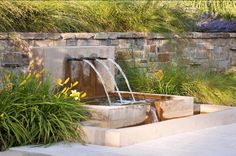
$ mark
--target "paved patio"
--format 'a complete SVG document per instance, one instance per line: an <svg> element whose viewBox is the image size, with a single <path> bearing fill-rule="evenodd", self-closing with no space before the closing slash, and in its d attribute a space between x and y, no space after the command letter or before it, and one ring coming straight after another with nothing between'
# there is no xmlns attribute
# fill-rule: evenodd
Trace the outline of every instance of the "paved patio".
<svg viewBox="0 0 236 156"><path fill-rule="evenodd" d="M107 147L103 146L91 145L84 146L77 144L65 144L61 143L49 146L50 147L35 147L31 146L10 148L10 151L6 152L0 153L0 156L58 156L153 156L201 156L236 156L236 124L230 124L232 125L227 125L215 127L177 135L161 138L147 142L121 148Z"/></svg>

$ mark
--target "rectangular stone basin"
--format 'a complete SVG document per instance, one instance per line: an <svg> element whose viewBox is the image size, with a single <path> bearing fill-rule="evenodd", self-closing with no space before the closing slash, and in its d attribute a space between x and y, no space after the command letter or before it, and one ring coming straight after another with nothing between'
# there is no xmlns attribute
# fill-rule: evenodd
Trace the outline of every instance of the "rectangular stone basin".
<svg viewBox="0 0 236 156"><path fill-rule="evenodd" d="M134 125L141 123L145 120L146 115L146 111L148 110L149 105L147 104L134 104L136 105L116 106L85 106L90 109L92 115L91 119L93 120L88 121L85 123L83 124L107 128L117 128L129 126Z"/></svg>
<svg viewBox="0 0 236 156"><path fill-rule="evenodd" d="M88 126L92 126L104 128L119 128L124 127L131 126L144 123L149 121L147 121L148 114L150 111L150 105L156 107L157 112L159 120L165 120L169 119L176 118L193 115L193 97L179 96L163 95L143 93L134 93L136 100L149 100L146 102L140 102L134 104L122 105L117 105L107 106L106 104L102 105L89 105L85 106L91 111L91 120L84 122L83 124ZM122 97L130 97L130 94L127 92L121 92ZM116 96L116 93L111 93L111 96Z"/></svg>
<svg viewBox="0 0 236 156"><path fill-rule="evenodd" d="M222 125L236 123L236 108L227 106L207 105L203 104L199 105L194 104L194 111L196 115L174 119L164 121L155 123L138 125L130 127L118 128L119 129L111 128L103 128L94 126L90 126L86 125L82 126L85 133L85 139L87 143L101 145L110 146L121 147L143 142L145 141L182 133L189 132L206 128Z"/></svg>

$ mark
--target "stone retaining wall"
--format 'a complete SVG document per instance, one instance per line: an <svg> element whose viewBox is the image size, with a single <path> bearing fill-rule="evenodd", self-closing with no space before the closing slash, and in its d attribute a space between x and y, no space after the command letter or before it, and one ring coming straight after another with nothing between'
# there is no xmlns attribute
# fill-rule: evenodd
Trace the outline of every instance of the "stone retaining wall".
<svg viewBox="0 0 236 156"><path fill-rule="evenodd" d="M30 46L48 47L53 46L116 46L116 58L121 61L125 60L141 68L151 65L157 66L161 64L166 64L177 61L187 66L194 67L202 67L205 69L215 70L219 71L236 66L236 33L197 33L195 32L177 35L171 34L147 33L131 33L133 32L123 33L110 32L108 33L18 33L19 38L27 41ZM9 39L10 40L11 33L0 33L0 52L5 52L10 45Z"/></svg>

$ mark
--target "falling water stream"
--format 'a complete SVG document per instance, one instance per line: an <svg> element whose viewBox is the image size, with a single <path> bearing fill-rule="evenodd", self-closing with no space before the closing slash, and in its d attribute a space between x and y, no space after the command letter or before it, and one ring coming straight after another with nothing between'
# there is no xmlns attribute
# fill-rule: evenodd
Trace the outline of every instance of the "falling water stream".
<svg viewBox="0 0 236 156"><path fill-rule="evenodd" d="M111 100L107 90L105 86L105 84L104 80L102 76L92 63L89 60L83 59L79 61L82 61L88 64L95 72L99 78L104 88L104 90L106 94L109 105L112 105ZM95 61L96 61L102 65L107 71L111 77L114 83L116 89L119 96L120 102L122 105L127 103L128 104L126 100L123 100L119 89L115 80L115 78L108 66L102 61L98 59L95 59ZM134 104L136 101L134 97L134 95L132 91L127 78L125 74L119 64L118 64L112 59L108 59L110 58L106 59L116 66L116 68L120 71L122 75L125 80L127 86L132 97L133 101ZM150 111L151 113L152 123L158 122L159 120L157 115L156 108L152 106L151 105Z"/></svg>
<svg viewBox="0 0 236 156"><path fill-rule="evenodd" d="M159 121L157 116L156 109L155 107L151 106L150 111L151 111L152 123L158 122Z"/></svg>
<svg viewBox="0 0 236 156"><path fill-rule="evenodd" d="M93 64L89 61L84 59L83 61L90 65L90 66L95 72L98 76L104 88L104 90L106 94L109 104L110 105L111 105L111 101L107 90L105 86L105 84L101 75L97 70Z"/></svg>
<svg viewBox="0 0 236 156"><path fill-rule="evenodd" d="M120 91L115 80L114 76L108 66L102 61L98 59L95 60L100 63L100 65L101 63L104 68L105 68L112 79L114 83L116 89L121 103L123 103L123 101L122 97L120 93Z"/></svg>
<svg viewBox="0 0 236 156"><path fill-rule="evenodd" d="M112 59L108 58L108 60L114 64L121 73L123 77L125 80L127 86L132 97L134 103L135 102L137 101L135 99L132 91L127 78L125 74L119 64L118 64Z"/></svg>

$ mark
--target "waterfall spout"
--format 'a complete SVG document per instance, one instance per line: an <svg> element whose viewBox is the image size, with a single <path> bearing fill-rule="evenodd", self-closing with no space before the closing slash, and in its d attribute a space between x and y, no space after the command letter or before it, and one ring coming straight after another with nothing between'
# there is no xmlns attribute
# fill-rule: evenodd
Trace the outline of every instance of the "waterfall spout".
<svg viewBox="0 0 236 156"><path fill-rule="evenodd" d="M125 74L121 68L119 64L117 64L113 59L109 59L108 57L108 61L112 62L121 73L123 77L125 80L127 86L132 97L134 103L136 100L135 99L132 91L127 78Z"/></svg>
<svg viewBox="0 0 236 156"><path fill-rule="evenodd" d="M106 89L104 81L101 75L95 67L91 62L85 59L83 61L87 63L88 65L89 63L89 65L95 72L100 79L102 84L104 88L104 90L106 94L109 104L110 106L111 104L111 102L107 89Z"/></svg>
<svg viewBox="0 0 236 156"><path fill-rule="evenodd" d="M112 79L115 85L115 87L116 89L121 103L123 103L123 101L122 97L120 93L120 91L115 80L114 76L107 65L102 61L98 59L95 60L98 62L105 68Z"/></svg>

